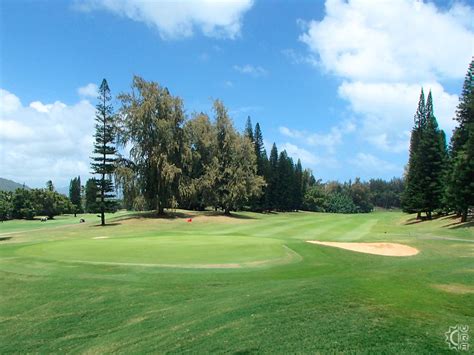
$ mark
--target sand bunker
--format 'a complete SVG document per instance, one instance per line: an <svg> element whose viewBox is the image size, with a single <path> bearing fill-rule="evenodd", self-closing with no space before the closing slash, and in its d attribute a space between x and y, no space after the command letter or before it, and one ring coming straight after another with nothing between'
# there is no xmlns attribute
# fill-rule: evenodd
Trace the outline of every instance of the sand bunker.
<svg viewBox="0 0 474 355"><path fill-rule="evenodd" d="M379 255L388 256L412 256L418 254L419 250L415 248L405 245L396 243L357 243L353 242L349 243L341 242L332 242L310 241L306 241L309 243L334 247L345 249L357 252Z"/></svg>

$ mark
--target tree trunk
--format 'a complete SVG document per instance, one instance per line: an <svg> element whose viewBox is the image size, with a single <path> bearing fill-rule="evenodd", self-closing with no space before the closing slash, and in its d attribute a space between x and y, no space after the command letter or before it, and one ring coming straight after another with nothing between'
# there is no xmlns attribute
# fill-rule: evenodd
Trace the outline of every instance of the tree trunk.
<svg viewBox="0 0 474 355"><path fill-rule="evenodd" d="M224 215L229 216L231 215L229 207L225 207L224 214Z"/></svg>
<svg viewBox="0 0 474 355"><path fill-rule="evenodd" d="M416 219L419 220L421 219L421 212L418 212L417 215Z"/></svg>
<svg viewBox="0 0 474 355"><path fill-rule="evenodd" d="M163 216L165 214L164 211L164 205L161 201L159 197L158 199L157 206L158 215L161 216Z"/></svg>
<svg viewBox="0 0 474 355"><path fill-rule="evenodd" d="M465 209L462 213L461 219L461 223L463 223L467 221L468 209Z"/></svg>
<svg viewBox="0 0 474 355"><path fill-rule="evenodd" d="M426 214L428 220L431 220L432 219L432 215L431 211L427 211Z"/></svg>

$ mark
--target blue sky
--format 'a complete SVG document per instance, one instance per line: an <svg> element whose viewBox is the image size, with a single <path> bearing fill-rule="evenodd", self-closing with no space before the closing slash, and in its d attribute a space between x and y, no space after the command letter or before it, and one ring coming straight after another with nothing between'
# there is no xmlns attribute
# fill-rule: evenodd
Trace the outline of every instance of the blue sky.
<svg viewBox="0 0 474 355"><path fill-rule="evenodd" d="M193 0L185 2L124 0L44 1L21 1L5 0L0 3L0 94L0 142L1 176L34 186L41 186L51 177L58 187L67 185L70 178L79 174L84 178L88 175L95 100L94 86L106 77L114 95L129 89L133 74L159 82L184 99L187 112L202 111L212 114L212 99L219 98L226 104L237 127L243 128L247 115L261 124L267 145L274 142L315 172L316 177L324 180L400 176L406 163L409 133L421 85L433 91L436 114L442 127L449 135L454 125L452 119L468 64L474 52L473 8L466 2L424 2L404 0L380 1L259 1L243 0L217 1Z"/></svg>

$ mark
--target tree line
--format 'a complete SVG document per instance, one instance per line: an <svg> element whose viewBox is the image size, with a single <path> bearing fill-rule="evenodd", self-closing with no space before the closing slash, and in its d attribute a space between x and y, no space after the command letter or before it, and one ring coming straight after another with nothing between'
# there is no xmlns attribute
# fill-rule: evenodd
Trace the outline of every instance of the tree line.
<svg viewBox="0 0 474 355"><path fill-rule="evenodd" d="M46 216L51 219L58 215L66 213L74 213L74 206L67 197L55 191L52 181L48 181L45 188L37 189L18 188L14 192L0 191L0 221L11 219L32 219L36 216Z"/></svg>
<svg viewBox="0 0 474 355"><path fill-rule="evenodd" d="M228 214L234 210L267 211L290 211L303 210L340 213L369 213L374 207L399 208L411 213L425 213L429 219L433 212L446 213L454 210L466 220L469 209L473 204L474 187L473 164L474 147L473 118L473 76L474 66L471 61L463 88L455 118L459 123L454 132L448 149L444 132L439 129L434 113L432 93L425 100L422 89L411 136L409 160L404 179L394 178L389 181L374 179L364 182L359 179L342 183L336 181L322 182L316 179L310 169L304 169L299 159L295 162L284 150L280 152L274 142L268 155L264 147L262 130L258 121L254 127L249 116L243 133L236 129L226 107L220 100L213 101L213 118L202 112L187 116L181 98L172 95L167 88L137 76L133 78L130 92L118 94L119 108L115 111L111 103L112 97L107 81L103 80L99 89L91 169L95 176L82 187L80 177L73 178L70 184L69 199L55 192L51 182L46 189L18 189L15 193L0 193L0 218L32 218L36 215L53 216L62 213L101 213L101 222L105 225L105 213L122 208L139 211L154 210L161 215L167 207L200 210L210 207ZM119 190L120 200L115 196Z"/></svg>
<svg viewBox="0 0 474 355"><path fill-rule="evenodd" d="M426 218L431 219L433 212L442 214L453 212L462 217L460 221L465 222L470 209L474 204L474 60L472 60L465 78L455 118L458 124L453 133L448 148L445 133L439 128L434 112L432 95L430 91L425 102L423 88L421 92L418 107L414 117L414 126L411 133L409 160L405 176L406 186L403 196L402 203L404 211L411 213L417 213L417 219L421 218L422 213L426 213Z"/></svg>
<svg viewBox="0 0 474 355"><path fill-rule="evenodd" d="M236 129L226 107L219 99L213 102L213 118L202 112L186 117L182 100L157 83L134 76L130 91L118 95L120 106L116 113L112 111L110 90L105 79L100 88L92 169L101 179L91 180L86 184L86 205L102 213L114 208L112 203L106 206L103 200L97 201L94 196L106 194L105 202L111 202L112 182L121 190L123 207L132 210L155 210L161 215L165 208L180 208L200 210L210 207L228 214L233 210L270 211L293 211L302 209L320 211L351 213L371 211L375 202L389 208L399 206L399 191L394 190L390 193L391 183L375 182L363 183L358 179L353 183L333 183L323 184L315 179L311 170L303 168L300 160L294 161L285 150L279 152L274 142L268 156L264 146L262 131L258 121L254 127L249 116L243 133ZM374 200L371 185L376 185L385 195Z"/></svg>

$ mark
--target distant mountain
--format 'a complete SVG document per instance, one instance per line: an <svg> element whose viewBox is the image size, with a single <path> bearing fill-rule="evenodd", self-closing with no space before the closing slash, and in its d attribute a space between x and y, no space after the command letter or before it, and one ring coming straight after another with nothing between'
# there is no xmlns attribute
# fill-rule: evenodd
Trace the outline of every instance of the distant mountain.
<svg viewBox="0 0 474 355"><path fill-rule="evenodd" d="M29 189L29 187L25 186L22 184L15 182L14 181L2 178L0 178L0 190L5 191L15 191L16 189L26 187L24 188Z"/></svg>

